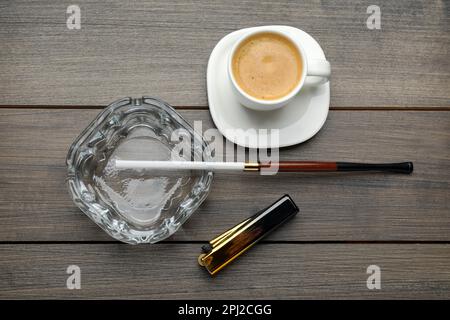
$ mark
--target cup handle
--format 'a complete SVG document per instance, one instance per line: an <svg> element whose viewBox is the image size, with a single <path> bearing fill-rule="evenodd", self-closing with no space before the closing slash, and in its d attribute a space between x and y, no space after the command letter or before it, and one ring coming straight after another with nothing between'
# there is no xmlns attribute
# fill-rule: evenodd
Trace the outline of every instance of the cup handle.
<svg viewBox="0 0 450 320"><path fill-rule="evenodd" d="M327 60L321 59L308 59L308 67L307 76L310 77L314 77L315 79L319 78L318 81L314 81L313 80L314 84L319 84L324 83L328 81L331 73L331 69L330 64Z"/></svg>

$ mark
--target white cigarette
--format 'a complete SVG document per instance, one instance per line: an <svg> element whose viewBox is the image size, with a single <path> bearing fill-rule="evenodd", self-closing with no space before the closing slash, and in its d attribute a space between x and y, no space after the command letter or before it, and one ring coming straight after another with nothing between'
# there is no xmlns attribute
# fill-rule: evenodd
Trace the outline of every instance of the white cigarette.
<svg viewBox="0 0 450 320"><path fill-rule="evenodd" d="M135 169L158 170L195 170L218 171L243 171L245 168L245 162L213 162L191 161L146 161L126 160L122 160L116 159L115 165L118 170Z"/></svg>

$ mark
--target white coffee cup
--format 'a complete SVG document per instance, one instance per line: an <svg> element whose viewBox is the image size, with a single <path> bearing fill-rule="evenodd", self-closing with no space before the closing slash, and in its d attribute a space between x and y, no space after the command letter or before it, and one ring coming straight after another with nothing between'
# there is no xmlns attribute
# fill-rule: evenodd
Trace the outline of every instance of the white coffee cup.
<svg viewBox="0 0 450 320"><path fill-rule="evenodd" d="M282 107L288 103L300 92L304 85L307 76L321 77L321 81L314 83L317 85L328 81L331 71L330 64L327 60L321 59L312 59L308 58L299 41L287 33L276 30L270 28L258 28L257 30L248 32L237 41L232 48L228 58L228 73L233 89L239 102L246 107L254 110L263 111L275 110ZM243 43L247 38L261 33L271 33L283 36L292 42L298 50L302 64L302 70L301 79L294 89L284 96L278 99L272 100L266 100L258 99L248 94L240 87L235 79L232 68L233 57L242 42Z"/></svg>

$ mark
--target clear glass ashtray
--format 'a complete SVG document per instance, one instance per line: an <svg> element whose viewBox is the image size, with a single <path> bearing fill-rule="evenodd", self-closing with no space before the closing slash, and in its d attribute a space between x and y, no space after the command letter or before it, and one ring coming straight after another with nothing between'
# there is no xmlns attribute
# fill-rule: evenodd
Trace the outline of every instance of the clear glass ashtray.
<svg viewBox="0 0 450 320"><path fill-rule="evenodd" d="M111 236L121 241L132 244L157 242L170 236L184 223L199 206L207 196L213 175L210 171L172 171L138 170L134 169L118 170L115 166L115 160L201 160L208 161L205 142L179 114L169 104L154 98L144 97L137 99L127 98L114 102L101 112L71 145L66 161L68 169L68 182L70 193L75 204L89 217Z"/></svg>

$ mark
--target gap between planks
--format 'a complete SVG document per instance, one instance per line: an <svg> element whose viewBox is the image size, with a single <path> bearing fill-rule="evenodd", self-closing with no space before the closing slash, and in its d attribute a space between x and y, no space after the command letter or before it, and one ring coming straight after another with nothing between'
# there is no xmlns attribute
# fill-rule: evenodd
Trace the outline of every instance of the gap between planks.
<svg viewBox="0 0 450 320"><path fill-rule="evenodd" d="M450 241L430 241L410 240L376 241L378 240L370 241L351 241L342 240L344 241L336 240L300 241L295 241L277 240L273 241L269 240L263 240L257 244L269 244L292 245L313 245L334 244L343 245L347 244L362 245L370 245L391 244L402 245L406 244L413 245L433 245L450 244ZM116 245L119 244L128 246L131 245L114 240L108 241L0 241L0 245L46 245L87 244L112 244ZM202 240L184 241L176 241L165 240L152 245L182 244L204 244L208 242L207 240L203 241Z"/></svg>
<svg viewBox="0 0 450 320"><path fill-rule="evenodd" d="M386 106L364 107L353 106L345 107L330 107L329 110L334 111L431 111L450 111L450 105L448 106L413 106L409 107L397 106ZM95 106L81 105L68 105L64 106L56 105L0 105L0 109L43 109L66 110L78 109L83 110L90 110L103 109L107 106L93 105ZM209 109L209 106L172 106L176 109L181 110L198 110L200 111Z"/></svg>

